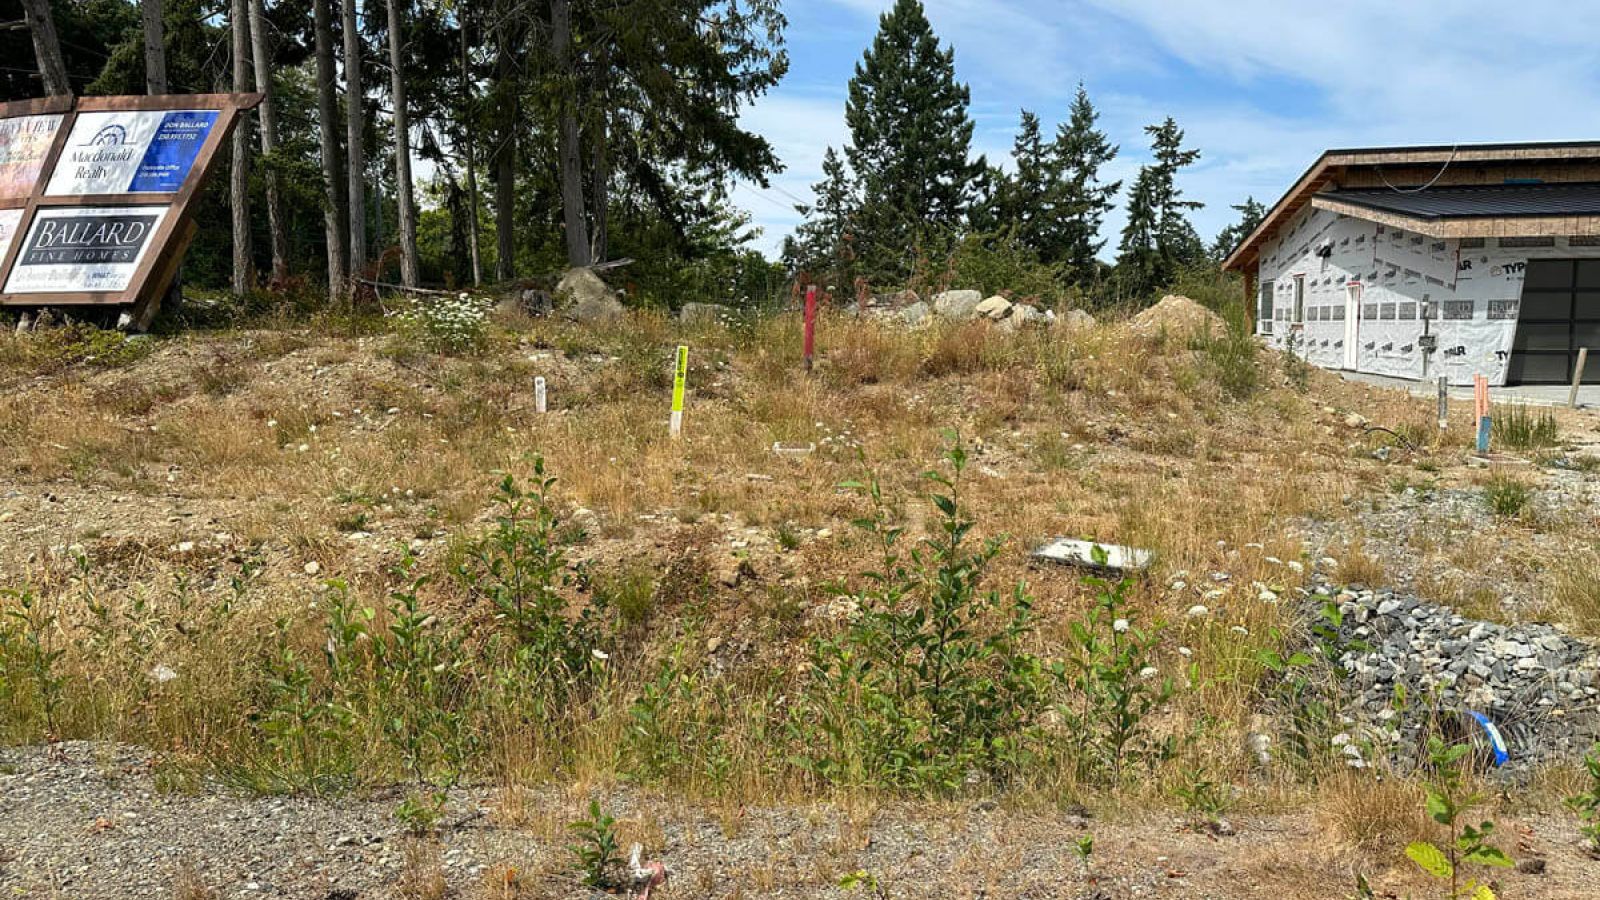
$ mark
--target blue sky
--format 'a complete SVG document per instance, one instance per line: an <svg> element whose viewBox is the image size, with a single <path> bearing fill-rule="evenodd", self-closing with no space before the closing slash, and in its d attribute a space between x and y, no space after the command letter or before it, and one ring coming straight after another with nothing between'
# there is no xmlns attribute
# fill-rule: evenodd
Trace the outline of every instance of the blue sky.
<svg viewBox="0 0 1600 900"><path fill-rule="evenodd" d="M1324 148L1374 145L1600 138L1600 3L1533 0L1510 4L1465 0L1345 0L1339 3L1272 0L925 0L928 15L943 44L954 47L957 77L971 86L975 150L1007 165L1020 108L1034 110L1050 128L1064 117L1077 83L1082 80L1102 114L1101 126L1122 149L1107 177L1127 181L1148 156L1142 126L1172 115L1203 158L1179 182L1190 198L1207 204L1192 219L1207 241L1237 215L1229 207L1250 194L1270 205ZM798 221L794 198L810 199L825 147L845 144L844 101L847 81L892 0L789 0L787 42L793 66L784 83L744 112L743 123L770 139L787 167L767 190L741 184L734 197L764 231L755 246L771 255ZM1119 209L1105 225L1112 254L1122 221Z"/></svg>

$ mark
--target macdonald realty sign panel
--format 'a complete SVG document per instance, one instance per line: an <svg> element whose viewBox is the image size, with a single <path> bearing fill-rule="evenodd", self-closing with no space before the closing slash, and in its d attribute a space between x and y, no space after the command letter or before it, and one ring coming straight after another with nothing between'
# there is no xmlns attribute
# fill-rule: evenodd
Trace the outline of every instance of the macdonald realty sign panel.
<svg viewBox="0 0 1600 900"><path fill-rule="evenodd" d="M78 207L40 208L32 221L5 286L5 293L117 292L126 290L151 244L151 240L169 209L163 205L132 207Z"/></svg>
<svg viewBox="0 0 1600 900"><path fill-rule="evenodd" d="M127 111L83 112L77 116L45 192L47 196L65 196L131 193L176 193L183 185L220 113L214 110Z"/></svg>

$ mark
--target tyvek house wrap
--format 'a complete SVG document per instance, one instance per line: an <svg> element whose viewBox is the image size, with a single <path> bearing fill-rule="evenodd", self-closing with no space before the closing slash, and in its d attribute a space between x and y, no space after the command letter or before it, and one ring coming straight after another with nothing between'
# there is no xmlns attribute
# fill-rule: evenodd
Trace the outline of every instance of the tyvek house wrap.
<svg viewBox="0 0 1600 900"><path fill-rule="evenodd" d="M1320 368L1346 368L1347 299L1351 284L1359 285L1359 315L1356 342L1356 371L1412 379L1446 376L1450 384L1469 385L1474 374L1484 374L1494 386L1506 383L1524 277L1530 258L1600 258L1600 247L1571 246L1565 238L1555 238L1549 247L1502 247L1501 242L1516 239L1441 240L1329 211L1308 208L1296 216L1285 232L1262 247L1258 270L1262 285L1272 281L1271 344L1283 349L1292 338L1296 352ZM1291 329L1296 275L1305 277L1305 317L1301 330ZM1425 353L1422 339L1425 324L1438 348ZM1425 307L1432 318L1423 322Z"/></svg>

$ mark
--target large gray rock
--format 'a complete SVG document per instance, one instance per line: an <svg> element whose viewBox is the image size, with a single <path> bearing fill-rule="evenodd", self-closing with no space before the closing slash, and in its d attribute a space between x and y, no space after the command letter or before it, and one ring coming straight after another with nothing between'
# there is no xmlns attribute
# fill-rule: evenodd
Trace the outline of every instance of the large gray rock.
<svg viewBox="0 0 1600 900"><path fill-rule="evenodd" d="M920 299L916 292L908 288L894 293L874 295L871 300L874 305L892 307L906 307L918 303Z"/></svg>
<svg viewBox="0 0 1600 900"><path fill-rule="evenodd" d="M557 284L556 293L558 299L565 304L567 317L580 322L598 322L620 317L625 311L617 293L606 284L591 268L575 268L567 271Z"/></svg>
<svg viewBox="0 0 1600 900"><path fill-rule="evenodd" d="M549 292L536 289L525 289L507 294L496 304L496 312L503 314L518 313L538 318L548 316L553 312L554 299Z"/></svg>
<svg viewBox="0 0 1600 900"><path fill-rule="evenodd" d="M679 320L686 324L701 325L726 324L733 319L735 312L731 307L719 304L694 302L684 304L679 313Z"/></svg>
<svg viewBox="0 0 1600 900"><path fill-rule="evenodd" d="M902 322L908 325L915 326L921 325L927 322L931 316L931 312L928 303L917 301L899 310L896 314Z"/></svg>
<svg viewBox="0 0 1600 900"><path fill-rule="evenodd" d="M987 318L996 321L1006 318L1011 312L1013 305L1008 299L999 295L994 295L980 302L973 310L975 316Z"/></svg>
<svg viewBox="0 0 1600 900"><path fill-rule="evenodd" d="M982 294L975 290L949 290L934 296L934 313L942 318L959 319L970 319L974 317L976 308L983 300Z"/></svg>
<svg viewBox="0 0 1600 900"><path fill-rule="evenodd" d="M1058 317L1057 321L1070 328L1086 328L1093 327L1096 323L1095 317L1080 309L1069 309Z"/></svg>
<svg viewBox="0 0 1600 900"><path fill-rule="evenodd" d="M1000 322L1000 327L1009 330L1017 330L1029 325L1043 325L1047 321L1043 313L1033 306L1021 303L1012 305L1009 316Z"/></svg>

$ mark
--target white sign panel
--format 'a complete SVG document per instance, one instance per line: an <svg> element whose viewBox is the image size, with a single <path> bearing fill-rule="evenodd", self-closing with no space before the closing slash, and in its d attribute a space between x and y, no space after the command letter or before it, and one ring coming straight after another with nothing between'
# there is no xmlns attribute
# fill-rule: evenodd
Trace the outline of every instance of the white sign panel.
<svg viewBox="0 0 1600 900"><path fill-rule="evenodd" d="M163 206L105 207L38 208L5 287L5 293L118 292L126 290L169 208Z"/></svg>
<svg viewBox="0 0 1600 900"><path fill-rule="evenodd" d="M181 188L200 150L219 117L216 110L86 112L77 116L46 190L48 196L60 196L150 192L174 193Z"/></svg>
<svg viewBox="0 0 1600 900"><path fill-rule="evenodd" d="M60 114L45 114L0 119L0 198L27 197L33 190L62 119Z"/></svg>
<svg viewBox="0 0 1600 900"><path fill-rule="evenodd" d="M19 209L0 210L0 260L4 257L14 239L16 229L20 222L23 210Z"/></svg>

